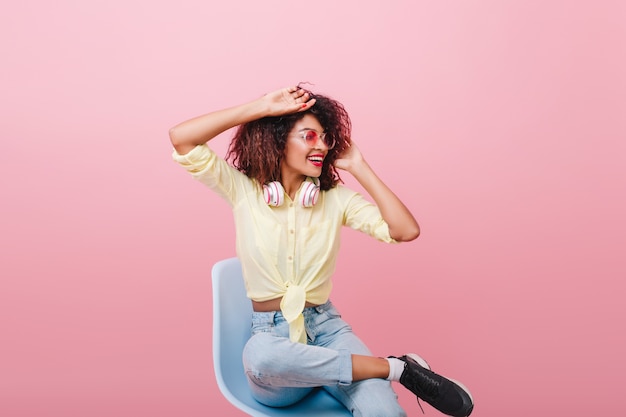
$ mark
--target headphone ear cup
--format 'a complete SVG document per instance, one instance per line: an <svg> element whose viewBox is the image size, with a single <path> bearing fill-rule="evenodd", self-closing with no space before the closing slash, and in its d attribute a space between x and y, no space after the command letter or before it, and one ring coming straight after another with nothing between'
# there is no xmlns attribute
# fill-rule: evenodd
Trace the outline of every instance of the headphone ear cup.
<svg viewBox="0 0 626 417"><path fill-rule="evenodd" d="M275 181L264 185L263 186L264 201L270 206L274 206L277 207L282 205L284 201L284 189L281 183L277 181Z"/></svg>
<svg viewBox="0 0 626 417"><path fill-rule="evenodd" d="M302 206L308 208L313 207L316 203L318 199L320 189L318 185L316 185L320 183L316 181L316 184L307 181L304 186L304 188L301 192L301 200L300 202Z"/></svg>

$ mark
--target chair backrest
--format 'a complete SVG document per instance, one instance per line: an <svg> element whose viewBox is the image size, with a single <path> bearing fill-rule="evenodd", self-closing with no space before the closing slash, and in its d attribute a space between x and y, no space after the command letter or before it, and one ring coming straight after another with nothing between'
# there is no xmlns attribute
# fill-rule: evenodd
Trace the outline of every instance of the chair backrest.
<svg viewBox="0 0 626 417"><path fill-rule="evenodd" d="M323 389L316 390L300 402L290 407L274 408L262 405L252 397L243 368L242 357L243 348L250 336L252 305L247 297L239 260L234 257L217 262L212 268L213 301L213 352L214 368L218 385L225 398L235 406L252 416L260 416L336 417L352 415L345 407Z"/></svg>

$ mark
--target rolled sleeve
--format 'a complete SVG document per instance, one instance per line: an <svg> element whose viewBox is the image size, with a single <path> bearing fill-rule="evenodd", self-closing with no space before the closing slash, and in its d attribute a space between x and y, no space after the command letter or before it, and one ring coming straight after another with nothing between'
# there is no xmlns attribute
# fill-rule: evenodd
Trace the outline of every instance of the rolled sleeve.
<svg viewBox="0 0 626 417"><path fill-rule="evenodd" d="M364 198L361 194L355 192L349 199L346 207L344 223L353 229L358 230L371 236L380 241L387 243L399 243L390 236L389 227L383 218L378 207Z"/></svg>
<svg viewBox="0 0 626 417"><path fill-rule="evenodd" d="M198 145L189 152L187 154L181 155L174 149L172 156L175 161L194 176L196 176L207 170L212 156L215 155L206 145Z"/></svg>
<svg viewBox="0 0 626 417"><path fill-rule="evenodd" d="M197 180L206 185L233 205L237 197L237 181L241 182L241 177L244 175L232 167L205 144L197 146L186 154L182 155L174 150L172 156L174 160L185 169Z"/></svg>

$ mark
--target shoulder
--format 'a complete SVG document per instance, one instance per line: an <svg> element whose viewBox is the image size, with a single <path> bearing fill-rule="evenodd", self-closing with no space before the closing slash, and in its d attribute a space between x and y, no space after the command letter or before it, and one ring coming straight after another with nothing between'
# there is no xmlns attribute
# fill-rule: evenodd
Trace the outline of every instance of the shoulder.
<svg viewBox="0 0 626 417"><path fill-rule="evenodd" d="M350 188L340 184L338 184L330 189L322 192L325 196L324 200L328 202L334 202L340 206L344 208L350 205L355 198L359 199L360 194L356 191Z"/></svg>

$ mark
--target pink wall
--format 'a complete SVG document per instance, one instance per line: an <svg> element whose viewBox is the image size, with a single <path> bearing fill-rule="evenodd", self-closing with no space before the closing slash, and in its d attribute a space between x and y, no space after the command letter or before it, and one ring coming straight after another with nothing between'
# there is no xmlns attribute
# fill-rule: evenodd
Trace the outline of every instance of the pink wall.
<svg viewBox="0 0 626 417"><path fill-rule="evenodd" d="M212 371L210 265L234 254L231 215L223 202L192 180L171 161L167 128L188 117L246 100L287 84L310 80L314 89L343 101L353 117L355 138L371 164L413 210L424 229L419 241L392 248L346 230L333 299L378 356L418 351L440 372L459 378L471 388L477 402L475 416L615 416L624 410L621 404L626 345L623 329L626 225L626 8L623 1L389 1L245 2L108 0L11 2L0 15L0 91L2 150L0 157L0 415L10 417L242 416L219 395ZM399 387L400 399L412 415L422 415L413 399ZM227 144L227 135L214 143L222 154Z"/></svg>

